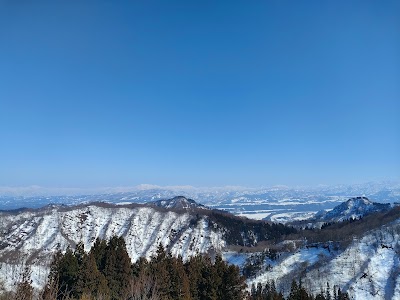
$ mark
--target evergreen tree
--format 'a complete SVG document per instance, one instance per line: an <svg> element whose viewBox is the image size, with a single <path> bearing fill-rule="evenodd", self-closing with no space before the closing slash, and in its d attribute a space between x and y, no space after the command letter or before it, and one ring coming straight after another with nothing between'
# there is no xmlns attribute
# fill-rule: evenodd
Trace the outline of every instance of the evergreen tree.
<svg viewBox="0 0 400 300"><path fill-rule="evenodd" d="M347 292L342 292L339 287L337 295L338 300L349 300L350 298Z"/></svg>
<svg viewBox="0 0 400 300"><path fill-rule="evenodd" d="M169 277L168 265L170 262L168 261L166 252L164 248L160 242L156 252L156 256L152 260L150 264L151 274L155 278L158 289L159 294L162 299L170 299L170 295L171 289Z"/></svg>
<svg viewBox="0 0 400 300"><path fill-rule="evenodd" d="M59 267L61 260L63 256L62 252L59 249L53 256L53 257L52 261L50 265L50 269L47 282L43 290L42 295L42 299L47 300L52 300L57 298L59 287Z"/></svg>
<svg viewBox="0 0 400 300"><path fill-rule="evenodd" d="M82 297L84 295L93 296L96 300L103 296L103 299L109 299L110 291L108 287L106 278L104 276L97 268L96 262L93 254L84 254L82 257L82 262L79 271L75 289L78 297Z"/></svg>
<svg viewBox="0 0 400 300"><path fill-rule="evenodd" d="M198 290L199 285L201 280L201 271L203 262L203 258L200 254L190 258L190 260L185 264L185 268L190 284L190 290L191 298L194 300L200 300L200 294Z"/></svg>
<svg viewBox="0 0 400 300"><path fill-rule="evenodd" d="M256 286L253 282L251 286L250 296L250 300L257 300L257 293Z"/></svg>
<svg viewBox="0 0 400 300"><path fill-rule="evenodd" d="M129 283L132 276L131 261L127 252L125 242L123 238L114 236L110 240L107 245L105 253L105 259L104 274L107 281L110 292L110 298L116 300L123 299L128 292L129 287Z"/></svg>
<svg viewBox="0 0 400 300"><path fill-rule="evenodd" d="M59 251L54 255L54 259L51 265L48 283L42 296L43 300L67 299L94 300L92 299L131 300L228 300L243 299L247 296L245 278L240 273L238 268L223 261L218 254L213 262L209 256L197 255L191 258L184 265L182 257L175 258L168 254L160 243L155 256L149 262L144 258L140 258L136 263L132 265L126 249L125 240L120 237L113 237L107 242L97 239L89 254L84 251L83 244L79 243L73 252L69 247L64 255ZM247 299L256 300L284 300L283 294L277 292L274 280L272 280L267 282L264 289L260 283L252 285L250 294ZM314 299L304 288L301 281L297 282L293 279L288 300L303 300ZM334 299L332 299L329 283L327 283L327 289L316 296L315 300L349 300L348 294L342 292L334 286ZM17 299L26 300L20 295L29 295L29 276L25 275L15 294Z"/></svg>
<svg viewBox="0 0 400 300"><path fill-rule="evenodd" d="M78 263L78 265L81 265L83 260L86 255L86 253L84 249L84 245L83 242L79 242L76 246L74 251L74 255Z"/></svg>
<svg viewBox="0 0 400 300"><path fill-rule="evenodd" d="M322 293L317 294L315 298L315 300L326 300L326 299L323 292L320 292Z"/></svg>
<svg viewBox="0 0 400 300"><path fill-rule="evenodd" d="M169 255L168 260L167 258L168 263L168 267L170 282L170 292L169 296L171 299L182 300L187 300L191 299L190 294L189 280L187 275L183 264L182 257L174 258Z"/></svg>
<svg viewBox="0 0 400 300"><path fill-rule="evenodd" d="M276 300L281 298L283 297L280 297L276 289L275 282L274 280L270 280L269 283L269 293L268 291L269 297L266 297L266 300Z"/></svg>
<svg viewBox="0 0 400 300"><path fill-rule="evenodd" d="M240 275L239 267L232 265L227 265L225 262L225 271L222 278L222 284L221 288L223 295L221 299L225 300L234 299L243 299L245 295L246 285L244 277ZM261 295L261 284L260 286L260 297Z"/></svg>
<svg viewBox="0 0 400 300"><path fill-rule="evenodd" d="M290 293L288 299L289 300L298 300L298 296L299 288L297 282L294 280L292 280Z"/></svg>
<svg viewBox="0 0 400 300"><path fill-rule="evenodd" d="M326 294L325 298L327 299L325 300L332 300L331 295L330 286L328 281L327 283Z"/></svg>
<svg viewBox="0 0 400 300"><path fill-rule="evenodd" d="M300 277L299 284L297 298L297 299L302 300L307 300L313 298L309 295L308 295L307 291L305 289L302 285L302 282Z"/></svg>
<svg viewBox="0 0 400 300"><path fill-rule="evenodd" d="M217 292L216 285L218 281L218 278L216 278L216 273L211 262L211 258L208 256L206 256L202 258L201 273L199 284L198 287L198 293L200 296L200 300L214 300L218 299L217 296Z"/></svg>
<svg viewBox="0 0 400 300"><path fill-rule="evenodd" d="M257 299L263 300L262 299L262 290L263 290L262 286L260 282L258 282L256 291L257 295Z"/></svg>
<svg viewBox="0 0 400 300"><path fill-rule="evenodd" d="M98 238L97 238L93 246L90 251L90 252L93 256L96 262L97 268L100 272L104 272L105 265L106 251L107 247L107 243L105 240Z"/></svg>
<svg viewBox="0 0 400 300"><path fill-rule="evenodd" d="M70 248L67 248L66 253L63 255L58 263L58 292L57 299L62 299L68 297L73 296L75 292L74 288L75 286L78 274L79 268L78 262L73 252Z"/></svg>

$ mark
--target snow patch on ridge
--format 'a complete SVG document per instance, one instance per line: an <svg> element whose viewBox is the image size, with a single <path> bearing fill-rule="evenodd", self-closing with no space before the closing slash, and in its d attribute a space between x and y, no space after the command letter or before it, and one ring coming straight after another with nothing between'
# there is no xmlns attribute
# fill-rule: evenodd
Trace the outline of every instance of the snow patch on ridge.
<svg viewBox="0 0 400 300"><path fill-rule="evenodd" d="M5 279L5 285L6 289L12 289L14 283L21 272L16 272L16 267L21 268L21 261L32 264L32 278L34 287L42 287L47 277L48 267L53 255L57 249L65 251L68 245L74 248L77 243L82 242L86 251L90 249L97 238L108 239L114 235L123 236L126 242L128 252L133 262L142 257L149 258L156 254L157 247L160 243L175 256L181 255L184 260L199 253L205 253L213 250L220 251L226 244L220 233L208 227L208 216L195 217L187 213L161 212L149 207L128 208L124 207L102 207L94 205L70 209L50 209L46 211L23 212L17 215L1 215L0 231L5 234L0 249L0 255L3 259L0 270L0 277Z"/></svg>

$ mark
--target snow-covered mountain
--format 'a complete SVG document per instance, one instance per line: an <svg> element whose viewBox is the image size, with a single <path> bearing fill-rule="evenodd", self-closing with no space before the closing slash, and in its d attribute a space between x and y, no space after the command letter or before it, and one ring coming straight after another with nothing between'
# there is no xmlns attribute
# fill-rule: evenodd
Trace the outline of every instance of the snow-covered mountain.
<svg viewBox="0 0 400 300"><path fill-rule="evenodd" d="M316 216L316 220L321 220L325 222L340 222L346 220L353 219L357 219L375 212L382 212L387 211L391 208L391 204L387 203L379 203L370 201L367 197L354 197L339 205L334 208L330 211L326 212L326 211L319 212Z"/></svg>
<svg viewBox="0 0 400 300"><path fill-rule="evenodd" d="M89 189L68 189L46 188L37 186L27 187L0 187L0 209L14 209L22 207L36 208L45 206L51 203L56 204L76 205L98 201L113 203L143 203L172 198L179 195L184 196L204 205L215 208L227 210L233 213L256 219L267 218L272 221L286 222L293 218L300 219L302 214L308 217L323 209L331 209L342 202L352 197L363 195L380 203L391 203L400 201L400 182L382 181L351 185L322 186L310 187L296 187L278 186L251 188L233 186L217 187L169 186L142 185L131 187L124 187Z"/></svg>
<svg viewBox="0 0 400 300"><path fill-rule="evenodd" d="M204 208L195 202L184 197L175 198L146 204L134 204L116 205L108 203L94 203L75 206L52 205L39 209L24 209L0 212L0 279L8 290L12 288L22 272L25 263L31 266L33 283L36 288L42 287L47 277L53 253L59 249L64 250L82 241L86 250L90 248L98 237L107 239L114 235L123 236L126 241L128 252L133 261L141 257L152 257L160 243L175 256L180 255L185 259L197 253L222 253L225 259L242 267L253 253L271 247L277 252L276 258L266 258L262 262L263 266L254 277L248 280L248 284L260 282L264 284L270 279L276 280L277 287L288 292L292 278L301 278L305 287L317 293L328 281L331 285L338 285L356 299L400 299L400 207L381 206L385 209L371 209L378 206L364 197L351 199L331 211L338 217L353 216L357 213L362 213L363 218L352 223L346 222L337 223L322 229L306 230L296 233L286 226L242 218L218 211ZM292 234L282 239L282 234Z"/></svg>
<svg viewBox="0 0 400 300"><path fill-rule="evenodd" d="M1 261L0 278L7 280L6 284L10 287L15 277L19 275L14 269L24 261L32 264L34 286L38 287L42 286L47 277L48 266L53 254L58 249L64 250L68 247L73 247L79 242L83 242L85 249L89 250L97 238L107 239L114 235L123 236L126 241L128 251L133 262L142 256L149 257L155 254L157 247L161 242L173 255L181 255L184 259L197 253L205 253L213 250L220 251L225 245L222 233L210 227L206 216L196 217L188 213L162 212L154 208L141 206L131 207L120 207L101 204L95 204L72 208L59 206L38 210L31 210L13 213L0 213L0 230L2 237L0 247L0 257Z"/></svg>
<svg viewBox="0 0 400 300"><path fill-rule="evenodd" d="M159 200L147 203L152 206L161 207L168 209L186 210L201 209L205 209L207 208L203 205L198 203L191 199L187 199L186 197L182 196L177 196L171 199L161 200Z"/></svg>
<svg viewBox="0 0 400 300"><path fill-rule="evenodd" d="M276 238L286 230L290 233L292 229L283 226L234 217L232 215L207 209L193 201L182 197L176 197L169 200L143 205L139 204L117 205L106 203L95 203L76 206L50 205L40 209L24 209L0 212L0 231L1 235L0 246L0 279L6 279L6 286L11 287L14 277L20 274L14 270L23 263L32 264L34 283L35 287L40 287L47 278L48 267L54 253L59 249L63 251L70 247L74 248L77 243L82 242L85 249L89 250L97 238L108 239L115 234L124 237L130 257L134 262L140 257L148 258L154 255L160 242L172 255L181 256L185 259L198 253L208 253L221 252L223 248L229 244L233 245L252 246L261 241Z"/></svg>
<svg viewBox="0 0 400 300"><path fill-rule="evenodd" d="M275 280L278 290L289 291L291 282L295 278L301 278L303 286L307 289L316 293L320 292L321 288L326 288L329 282L332 293L335 285L348 292L352 300L375 300L400 299L400 218L382 227L369 231L360 237L354 237L348 248L341 248L336 242L304 245L288 253L283 253L277 261L266 260L263 270L254 278L249 280L249 284L266 283L270 280Z"/></svg>

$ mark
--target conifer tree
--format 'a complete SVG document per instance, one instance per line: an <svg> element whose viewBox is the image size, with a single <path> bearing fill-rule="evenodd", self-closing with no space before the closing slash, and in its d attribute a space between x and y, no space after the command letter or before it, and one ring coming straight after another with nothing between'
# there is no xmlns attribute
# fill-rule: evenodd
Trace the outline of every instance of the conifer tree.
<svg viewBox="0 0 400 300"><path fill-rule="evenodd" d="M78 262L73 252L70 248L67 248L66 253L63 255L58 263L58 294L57 299L61 299L66 297L73 296L75 292L74 288L75 286L78 274L79 268Z"/></svg>
<svg viewBox="0 0 400 300"><path fill-rule="evenodd" d="M168 268L169 266L170 289L170 295L169 295L171 299L182 300L187 300L191 299L190 294L189 280L187 275L183 264L182 257L174 258L170 255L168 261L169 261Z"/></svg>
<svg viewBox="0 0 400 300"><path fill-rule="evenodd" d="M268 291L267 295L268 296L264 298L267 300L273 300L280 299L276 289L275 282L274 280L269 280L266 286L267 291ZM268 286L268 289L267 288Z"/></svg>
<svg viewBox="0 0 400 300"><path fill-rule="evenodd" d="M329 282L327 282L326 297L325 295L326 300L332 300L331 298L331 294Z"/></svg>
<svg viewBox="0 0 400 300"><path fill-rule="evenodd" d="M315 300L326 300L326 299L323 292L320 292L322 293L317 294L315 298Z"/></svg>
<svg viewBox="0 0 400 300"><path fill-rule="evenodd" d="M106 251L107 247L107 243L105 240L98 238L97 238L93 246L90 251L91 254L93 255L96 262L97 267L100 272L104 272L105 265Z"/></svg>
<svg viewBox="0 0 400 300"><path fill-rule="evenodd" d="M82 255L82 262L80 267L76 284L76 294L80 297L83 295L88 295L98 299L101 297L108 300L110 293L107 282L104 276L97 268L96 262L92 253Z"/></svg>
<svg viewBox="0 0 400 300"><path fill-rule="evenodd" d="M349 300L350 298L347 292L342 292L340 288L339 287L337 294L337 296L338 300Z"/></svg>
<svg viewBox="0 0 400 300"><path fill-rule="evenodd" d="M299 289L297 282L294 280L292 280L290 293L288 299L289 300L297 300L297 297Z"/></svg>
<svg viewBox="0 0 400 300"><path fill-rule="evenodd" d="M61 260L63 256L62 252L59 249L53 256L53 257L52 261L50 265L50 269L47 282L43 290L42 295L42 299L47 300L51 300L56 299L59 291L59 267Z"/></svg>
<svg viewBox="0 0 400 300"><path fill-rule="evenodd" d="M201 261L202 262L201 267L201 274L200 279L198 283L198 293L200 300L214 300L218 299L217 297L217 293L215 283L215 272L212 265L211 260L209 256L205 256Z"/></svg>
<svg viewBox="0 0 400 300"><path fill-rule="evenodd" d="M260 282L257 284L257 291L256 289L257 297L258 299L262 300L262 286Z"/></svg>
<svg viewBox="0 0 400 300"><path fill-rule="evenodd" d="M161 243L160 243L156 252L156 256L153 259L151 263L151 272L156 280L157 285L160 297L163 299L169 299L171 289L169 277L168 267L169 261L168 261L166 252L164 248Z"/></svg>
<svg viewBox="0 0 400 300"><path fill-rule="evenodd" d="M200 295L198 289L200 283L201 277L202 262L203 258L200 254L195 256L191 257L187 263L186 261L185 267L186 273L187 273L190 284L190 290L191 298L194 300L200 300Z"/></svg>
<svg viewBox="0 0 400 300"><path fill-rule="evenodd" d="M222 294L222 298L220 298L224 300L235 299L243 299L245 295L246 285L244 277L240 275L239 268L233 265L227 265L225 262L225 271L222 278L222 288L221 286ZM260 297L261 295L261 288L260 290Z"/></svg>
<svg viewBox="0 0 400 300"><path fill-rule="evenodd" d="M255 283L252 283L251 288L250 295L250 299L253 300L257 300L257 292Z"/></svg>
<svg viewBox="0 0 400 300"><path fill-rule="evenodd" d="M105 261L104 274L107 281L110 292L110 298L116 300L123 299L128 292L129 287L129 283L132 276L131 261L127 252L125 242L123 238L114 236L109 241L105 253Z"/></svg>

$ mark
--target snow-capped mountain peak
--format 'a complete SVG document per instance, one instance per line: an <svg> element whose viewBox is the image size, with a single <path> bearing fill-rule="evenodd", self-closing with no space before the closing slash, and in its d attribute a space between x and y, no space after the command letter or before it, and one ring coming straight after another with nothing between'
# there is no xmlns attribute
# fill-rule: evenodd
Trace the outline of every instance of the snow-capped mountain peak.
<svg viewBox="0 0 400 300"><path fill-rule="evenodd" d="M351 219L357 219L364 216L374 212L388 211L391 207L391 204L386 204L378 203L370 201L367 197L362 196L358 197L351 198L337 206L328 212L322 212L318 214L318 219L323 220L327 222L338 222Z"/></svg>
<svg viewBox="0 0 400 300"><path fill-rule="evenodd" d="M158 200L150 203L151 206L163 207L164 208L171 209L186 210L190 210L198 208L206 209L207 208L203 205L202 205L191 199L189 199L183 196L177 196L171 199Z"/></svg>

